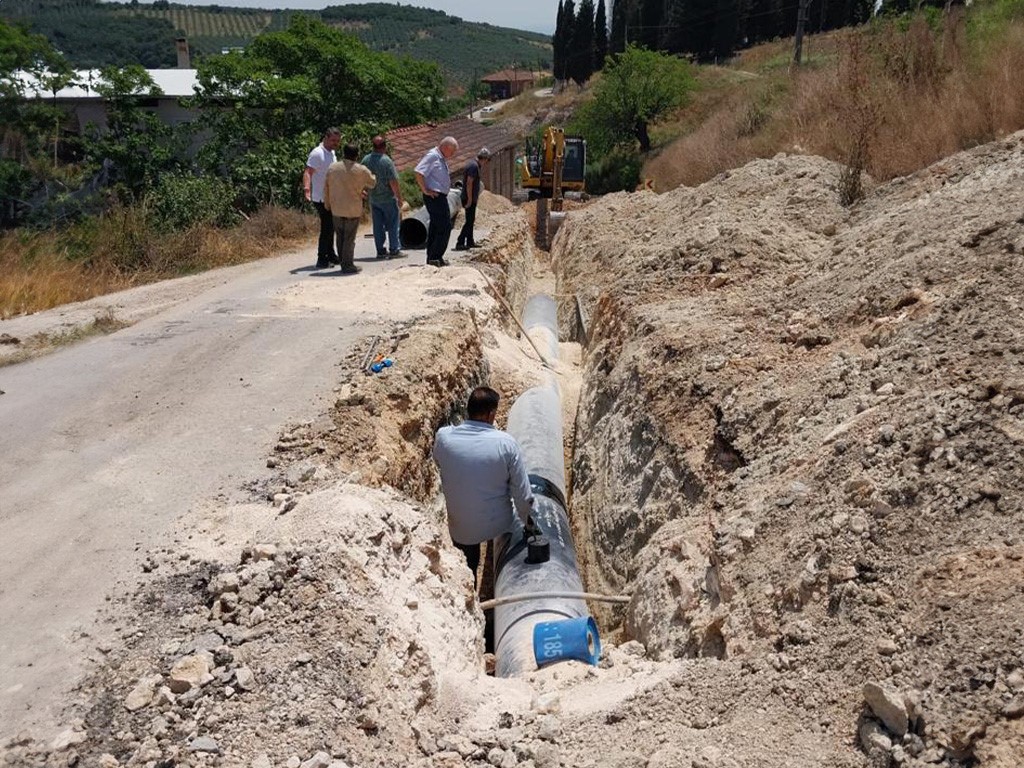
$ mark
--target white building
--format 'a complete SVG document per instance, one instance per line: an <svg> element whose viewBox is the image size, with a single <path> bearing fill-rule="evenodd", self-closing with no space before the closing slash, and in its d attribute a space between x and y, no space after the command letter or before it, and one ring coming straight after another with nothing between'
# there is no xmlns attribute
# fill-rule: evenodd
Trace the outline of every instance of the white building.
<svg viewBox="0 0 1024 768"><path fill-rule="evenodd" d="M54 94L33 79L23 79L25 98L43 100L66 109L73 119L71 130L81 133L91 124L103 130L107 124L106 100L94 88L100 76L99 70L77 70L75 79L79 84L60 89ZM139 99L139 106L149 110L167 124L173 126L196 119L197 111L180 105L181 98L194 96L198 81L196 69L151 69L147 72L161 92L158 96L144 96Z"/></svg>

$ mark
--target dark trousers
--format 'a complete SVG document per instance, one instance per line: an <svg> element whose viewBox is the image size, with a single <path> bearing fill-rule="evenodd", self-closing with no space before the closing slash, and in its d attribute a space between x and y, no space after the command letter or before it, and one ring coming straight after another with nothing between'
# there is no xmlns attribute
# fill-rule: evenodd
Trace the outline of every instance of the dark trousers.
<svg viewBox="0 0 1024 768"><path fill-rule="evenodd" d="M354 266L354 253L358 227L360 222L360 218L334 217L333 221L336 234L337 246L337 251L339 255L341 268L351 270Z"/></svg>
<svg viewBox="0 0 1024 768"><path fill-rule="evenodd" d="M337 259L333 246L334 236L334 227L333 218L331 212L327 210L322 202L314 202L313 204L318 213L320 221L320 231L317 250L318 262L323 263Z"/></svg>
<svg viewBox="0 0 1024 768"><path fill-rule="evenodd" d="M475 219L477 207L475 201L473 205L464 209L465 217L465 222L458 236L457 242L457 246L464 246L470 248L475 247L474 230Z"/></svg>
<svg viewBox="0 0 1024 768"><path fill-rule="evenodd" d="M439 194L435 197L424 196L424 205L428 211L429 221L426 248L427 261L441 260L448 247L452 226L450 211L446 195Z"/></svg>
<svg viewBox="0 0 1024 768"><path fill-rule="evenodd" d="M466 558L467 564L474 575L474 580L481 558L481 544L465 545L453 541L456 547L463 552Z"/></svg>

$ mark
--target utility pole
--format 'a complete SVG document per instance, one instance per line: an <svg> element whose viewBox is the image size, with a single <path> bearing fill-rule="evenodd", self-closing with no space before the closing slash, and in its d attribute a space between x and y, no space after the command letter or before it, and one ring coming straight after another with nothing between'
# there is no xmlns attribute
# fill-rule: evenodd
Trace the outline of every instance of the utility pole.
<svg viewBox="0 0 1024 768"><path fill-rule="evenodd" d="M479 82L478 74L478 70L474 69L473 71L472 80L470 84L470 111L469 116L472 120L476 109L476 96L477 86Z"/></svg>
<svg viewBox="0 0 1024 768"><path fill-rule="evenodd" d="M799 6L794 48L794 62L798 67L802 62L802 56L803 40L807 19L809 7L809 0L800 0Z"/></svg>

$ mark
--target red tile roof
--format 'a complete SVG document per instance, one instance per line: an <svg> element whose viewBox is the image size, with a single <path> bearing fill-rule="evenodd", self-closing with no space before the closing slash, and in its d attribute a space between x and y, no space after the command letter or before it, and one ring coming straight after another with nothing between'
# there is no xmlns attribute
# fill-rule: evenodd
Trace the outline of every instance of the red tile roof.
<svg viewBox="0 0 1024 768"><path fill-rule="evenodd" d="M495 127L487 126L467 118L458 118L446 122L434 124L429 123L395 129L386 134L391 156L399 171L413 169L427 151L436 146L446 136L453 136L459 143L459 148L455 156L448 163L450 171L454 175L461 171L469 161L475 157L480 148L486 147L494 154L504 149L516 146L518 142L514 137Z"/></svg>
<svg viewBox="0 0 1024 768"><path fill-rule="evenodd" d="M483 82L532 82L537 79L532 71L525 69L506 69L487 75L480 80Z"/></svg>

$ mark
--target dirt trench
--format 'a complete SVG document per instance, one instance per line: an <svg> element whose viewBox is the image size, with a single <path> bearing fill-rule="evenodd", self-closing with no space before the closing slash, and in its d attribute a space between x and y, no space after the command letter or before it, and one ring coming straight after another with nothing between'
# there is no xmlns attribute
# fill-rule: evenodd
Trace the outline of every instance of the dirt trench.
<svg viewBox="0 0 1024 768"><path fill-rule="evenodd" d="M811 718L837 765L1014 765L1008 754L1024 747L1018 712L1022 708L1024 570L1021 566L1024 487L1016 470L1024 425L1022 291L1024 134L1017 134L877 188L857 208L843 209L838 200L839 167L820 158L792 156L754 162L704 185L663 194L612 195L569 217L551 250L567 329L587 338L573 462L572 508L590 590L633 595L625 610L593 606L603 626L622 625L622 641L638 640L655 659L694 659L710 677L724 664L750 670L762 683L774 669L790 681L773 687L760 708L771 719L783 707ZM909 726L887 719L875 692L883 688ZM740 697L745 700L763 689L756 683Z"/></svg>

